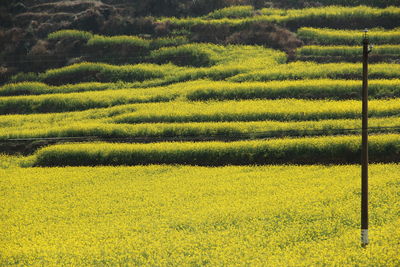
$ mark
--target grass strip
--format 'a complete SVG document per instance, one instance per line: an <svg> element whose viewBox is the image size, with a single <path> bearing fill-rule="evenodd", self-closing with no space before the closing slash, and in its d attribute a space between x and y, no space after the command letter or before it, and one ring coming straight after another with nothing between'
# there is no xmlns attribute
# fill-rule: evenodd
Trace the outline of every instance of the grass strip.
<svg viewBox="0 0 400 267"><path fill-rule="evenodd" d="M188 139L192 138L202 140L214 139L218 140L222 140L226 139L231 140L284 137L334 135L349 135L361 132L361 120L353 119L345 120L333 120L290 122L269 121L255 122L228 122L172 123L146 123L133 125L129 124L112 124L101 122L94 120L82 122L77 121L62 125L49 123L43 124L41 128L28 126L21 126L13 128L2 128L0 131L0 140L39 138L87 137L110 138L140 138L152 140L150 138L181 139ZM371 118L369 121L370 133L400 133L400 117L386 117L384 118Z"/></svg>
<svg viewBox="0 0 400 267"><path fill-rule="evenodd" d="M134 112L115 116L113 120L119 123L171 122L176 122L239 121L261 121L265 120L290 121L333 119L353 119L361 117L361 101L351 100L340 101L324 100L308 100L286 99L280 99L278 100L255 100L200 102L192 102L176 101L165 103L156 103L136 104ZM371 100L369 104L369 113L371 117L399 116L400 112L400 102L397 98L388 100Z"/></svg>
<svg viewBox="0 0 400 267"><path fill-rule="evenodd" d="M240 141L228 143L224 142L181 142L142 144L88 143L63 144L51 146L38 150L36 154L35 166L86 166L109 165L174 164L200 165L211 166L234 165L275 164L345 164L356 163L360 161L361 144L360 136L323 136L325 137L293 138L286 138L261 141ZM369 150L371 162L400 162L400 134L395 134L370 136Z"/></svg>
<svg viewBox="0 0 400 267"><path fill-rule="evenodd" d="M362 30L344 30L324 28L316 28L304 27L297 30L297 35L307 43L311 43L323 45L339 45L337 44L346 45L361 45L362 40L361 36ZM371 44L380 45L387 44L391 44L396 45L400 43L400 29L387 30L376 28L375 30L374 28L369 30L368 35L369 40Z"/></svg>
<svg viewBox="0 0 400 267"><path fill-rule="evenodd" d="M332 63L320 64L313 62L303 62L299 61L283 65L278 65L268 69L239 74L227 79L227 80L235 82L260 81L283 80L292 79L296 80L301 79L322 79L326 78L333 79L343 79L362 80L362 64L358 63ZM398 64L380 63L382 64L369 64L369 79L400 79L400 65Z"/></svg>
<svg viewBox="0 0 400 267"><path fill-rule="evenodd" d="M224 82L198 82L183 84L183 87L187 86L190 90L187 94L187 99L197 101L213 100L256 99L277 99L288 98L311 99L333 99L337 100L350 99L360 99L360 92L361 82L354 80L340 80L319 79L315 80L293 80L281 81L259 82L244 82L240 83ZM400 80L396 79L392 80L369 80L369 98L375 98L400 97Z"/></svg>
<svg viewBox="0 0 400 267"><path fill-rule="evenodd" d="M26 96L0 97L0 114L17 114L40 113L71 111L108 107L133 103L158 102L169 101L177 97L177 93L175 92L158 88L158 89L133 89L110 90L98 92L88 92L64 94L55 94L35 96Z"/></svg>

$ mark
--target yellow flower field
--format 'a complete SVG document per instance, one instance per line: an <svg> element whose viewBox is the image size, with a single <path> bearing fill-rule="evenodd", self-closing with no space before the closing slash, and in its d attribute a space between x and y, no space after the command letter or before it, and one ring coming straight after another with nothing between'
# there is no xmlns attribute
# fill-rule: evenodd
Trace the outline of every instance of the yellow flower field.
<svg viewBox="0 0 400 267"><path fill-rule="evenodd" d="M0 238L0 265L32 265L39 266L74 265L109 265L198 266L208 264L212 266L228 265L309 266L317 265L340 266L396 266L400 264L399 222L400 184L400 164L372 165L370 171L370 245L365 249L361 248L359 240L360 170L358 166L258 166L213 168L181 166L46 168L27 168L11 167L0 170L1 205L0 210L2 234Z"/></svg>

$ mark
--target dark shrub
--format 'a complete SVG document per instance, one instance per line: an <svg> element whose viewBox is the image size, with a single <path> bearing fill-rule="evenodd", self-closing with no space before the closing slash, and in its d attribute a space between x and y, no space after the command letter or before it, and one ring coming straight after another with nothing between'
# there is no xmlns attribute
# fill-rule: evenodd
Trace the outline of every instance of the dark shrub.
<svg viewBox="0 0 400 267"><path fill-rule="evenodd" d="M264 46L287 51L291 51L296 48L302 45L302 41L297 38L295 34L285 29L270 23L264 22L256 22L251 24L245 29L234 33L226 39L226 43L237 44L262 45Z"/></svg>
<svg viewBox="0 0 400 267"><path fill-rule="evenodd" d="M229 25L225 24L216 25L208 24L198 24L194 26L193 26L191 30L192 32L191 41L194 42L202 42L215 43L220 44L225 42L226 38L228 38L231 34L231 30Z"/></svg>

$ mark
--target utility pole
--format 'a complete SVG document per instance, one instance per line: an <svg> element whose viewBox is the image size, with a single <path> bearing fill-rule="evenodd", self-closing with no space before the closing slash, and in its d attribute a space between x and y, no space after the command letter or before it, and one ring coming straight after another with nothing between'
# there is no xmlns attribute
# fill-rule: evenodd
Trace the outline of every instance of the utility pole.
<svg viewBox="0 0 400 267"><path fill-rule="evenodd" d="M367 34L368 30L366 28L364 32L363 45L363 71L362 94L362 156L361 160L362 164L361 191L361 241L363 248L369 243L368 232L368 55L371 50L371 47L369 47L369 42Z"/></svg>

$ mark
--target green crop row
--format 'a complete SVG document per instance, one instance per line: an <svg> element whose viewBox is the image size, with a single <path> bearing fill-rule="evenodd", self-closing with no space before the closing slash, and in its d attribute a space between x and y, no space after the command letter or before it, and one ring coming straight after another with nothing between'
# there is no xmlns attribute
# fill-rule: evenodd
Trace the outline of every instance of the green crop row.
<svg viewBox="0 0 400 267"><path fill-rule="evenodd" d="M87 123L102 122L116 116L131 112L137 109L135 104L130 104L126 105L115 106L104 108L98 108L81 111L77 111L56 113L49 113L23 114L0 115L0 128L5 131L16 129L23 130L32 130L39 129L42 127L61 127L71 125L78 122L81 123Z"/></svg>
<svg viewBox="0 0 400 267"><path fill-rule="evenodd" d="M130 46L140 49L141 48L148 49L150 45L150 41L136 36L128 36L124 35L120 36L113 36L109 37L109 36L94 35L93 37L88 40L87 44L88 46L93 48L94 49L98 47L107 48L111 48L116 44Z"/></svg>
<svg viewBox="0 0 400 267"><path fill-rule="evenodd" d="M210 15L210 19L202 18L164 18L159 21L168 21L175 26L190 30L194 26L219 26L223 25L233 27L237 29L243 29L248 25L255 22L270 22L282 24L292 29L296 29L300 27L316 27L339 28L347 28L351 29L358 28L371 28L375 27L394 28L399 25L395 22L400 20L400 7L375 8L364 6L351 7L335 6L326 7L299 9L290 9L286 10L272 9L263 9L259 11L260 15L243 10L234 10L216 11ZM223 17L223 15L234 17L236 12L240 19ZM211 17L221 17L219 20ZM244 17L247 13L251 17Z"/></svg>
<svg viewBox="0 0 400 267"><path fill-rule="evenodd" d="M371 28L376 27L393 28L398 26L398 24L394 22L400 20L400 8L398 7L376 8L365 6L350 7L336 6L331 6L329 7L323 7L303 9L293 10L287 10L287 14L281 17L282 18L277 17L277 21L280 21L290 28L299 28L299 26L303 26L335 28L347 28L351 29L358 28Z"/></svg>
<svg viewBox="0 0 400 267"><path fill-rule="evenodd" d="M151 52L150 59L155 62L161 64L170 62L176 65L181 66L208 67L215 64L216 60L212 59L217 56L214 51L201 46L196 44L189 44L184 46L163 48Z"/></svg>
<svg viewBox="0 0 400 267"><path fill-rule="evenodd" d="M153 95L154 90L172 91L182 97L192 101L217 100L250 99L276 99L287 98L310 99L360 99L360 81L350 80L340 80L318 79L316 80L293 80L261 82L248 82L236 83L232 82L203 80L179 83L167 86L162 86L166 89L161 89L156 87L146 86L150 96ZM145 84L123 83L84 83L71 85L55 86L50 86L43 83L33 82L22 82L24 83L8 84L0 88L0 95L8 96L27 95L54 94L61 94L78 92L95 91L116 90L118 95L119 89L135 88L138 89ZM387 98L400 97L400 82L397 78L392 80L369 80L369 94L370 98ZM132 95L141 95L143 91L132 91Z"/></svg>
<svg viewBox="0 0 400 267"><path fill-rule="evenodd" d="M229 18L244 18L251 17L255 15L255 11L253 6L232 6L228 7L216 10L206 15L204 18L216 19Z"/></svg>
<svg viewBox="0 0 400 267"><path fill-rule="evenodd" d="M87 45L90 47L106 47L127 46L140 47L144 49L158 49L162 47L175 46L182 45L188 43L187 38L181 36L173 37L166 37L150 39L146 39L136 36L128 36L124 35L114 36L109 36L95 35L91 33L86 31L74 30L60 30L55 32L50 33L47 37L50 40L59 40L65 38L71 38L83 40L87 41Z"/></svg>
<svg viewBox="0 0 400 267"><path fill-rule="evenodd" d="M184 66L193 66L198 67L215 65L221 67L236 66L239 64L246 64L246 69L263 67L280 63L281 64L286 62L286 55L280 51L270 49L258 46L229 45L225 46L210 44L193 43L174 47L165 47L151 52L147 60L158 63L166 63L171 62L177 65Z"/></svg>
<svg viewBox="0 0 400 267"><path fill-rule="evenodd" d="M89 32L77 30L61 30L54 32L51 33L46 37L50 40L56 40L64 38L70 38L83 40L87 41L92 38L93 38L93 34Z"/></svg>
<svg viewBox="0 0 400 267"><path fill-rule="evenodd" d="M274 126L269 125L276 125L276 130L288 130L292 127L301 134L302 124L309 126L313 129L320 130L317 125L319 121L326 119L361 118L361 103L357 101L329 101L283 100L247 101L234 101L205 103L195 102L175 102L151 104L135 104L121 105L105 108L98 108L80 111L57 113L13 115L0 115L0 122L1 136L7 137L17 136L19 131L27 136L38 131L42 134L44 129L52 129L55 135L63 129L73 126L85 124L89 125L109 123L115 121L120 123L173 122L208 122L218 122L222 125L243 124L247 121L255 121L276 120L276 122L266 122L268 125L260 125L268 130L275 130ZM370 104L371 108L371 120L384 120L385 123L376 122L375 126L397 126L395 122L400 115L398 101L394 100L371 100ZM181 131L183 136L186 132L196 131L204 125L216 130L215 124L179 124L174 131L169 132L170 126L175 127L173 124L163 126L159 124L150 124L165 130L165 134L178 135ZM340 122L337 127L354 128L355 122ZM335 128L337 123L332 121L320 124ZM134 125L150 135L149 131L144 129L150 125L146 124L142 126ZM278 121L287 121L294 120L286 126ZM236 126L226 126L234 132L237 132ZM385 116L396 116L385 121ZM295 120L304 120L296 124ZM104 126L111 130L112 126ZM199 130L200 136L204 130ZM255 132L260 128L255 127ZM156 130L154 135L159 134ZM8 136L8 132L13 135ZM75 132L80 130L71 130ZM224 132L226 130L217 130Z"/></svg>
<svg viewBox="0 0 400 267"><path fill-rule="evenodd" d="M104 62L113 64L117 64L136 63L143 62L143 58L148 55L150 50L149 46L151 41L135 36L111 36L113 37L96 35L93 38L89 39L86 45L87 48L85 52L85 56L87 61L96 62Z"/></svg>
<svg viewBox="0 0 400 267"><path fill-rule="evenodd" d="M395 6L399 6L400 3L399 0L317 0L315 1L309 1L312 2L316 2L317 4L330 5L334 5L353 6L361 5L372 6L380 7ZM298 3L298 1L296 0L289 0L289 1L285 3Z"/></svg>
<svg viewBox="0 0 400 267"><path fill-rule="evenodd" d="M131 63L152 62L160 63L171 62L178 65L189 66L209 66L214 64L231 62L243 57L240 50L252 50L257 53L262 47L230 46L225 47L216 45L196 43L197 44L187 44L187 40L185 37L149 39L145 39L135 36L107 36L95 35L87 41L86 49L81 49L82 56L86 61L95 62L103 62L115 64ZM263 49L271 57L280 62L286 62L286 56L281 52ZM53 33L56 36L62 36L69 31L61 31ZM251 58L256 58L253 54ZM85 35L85 32L80 33Z"/></svg>
<svg viewBox="0 0 400 267"><path fill-rule="evenodd" d="M182 88L185 89L188 87L187 99L192 100L216 100L249 99L271 99L292 98L315 99L360 99L360 94L361 82L353 80L333 80L324 79L320 80L294 80L261 82L245 82L241 83L223 82L209 82L205 81L182 84ZM369 97L374 98L400 97L400 80L396 79L392 80L369 80Z"/></svg>
<svg viewBox="0 0 400 267"><path fill-rule="evenodd" d="M74 121L64 125L49 123L43 123L41 127L32 128L28 126L0 129L0 140L20 138L24 138L83 137L106 138L137 138L154 140L154 138L165 139L191 139L206 140L210 139L231 140L284 137L334 135L345 135L359 133L361 130L361 120L354 119L328 120L293 122L265 121L257 122L212 122L190 123L154 123L130 125L131 124L113 124L101 122L98 120L90 120L83 122ZM400 117L385 117L383 118L371 118L369 121L370 133L400 133Z"/></svg>
<svg viewBox="0 0 400 267"><path fill-rule="evenodd" d="M129 89L113 90L109 90L98 92L88 92L64 94L54 94L35 96L26 96L0 97L0 114L19 114L41 112L58 112L80 110L119 105L134 103L156 102L169 101L177 97L177 93L172 91L161 88L156 88L152 89L141 89L133 90Z"/></svg>
<svg viewBox="0 0 400 267"><path fill-rule="evenodd" d="M157 103L135 104L135 112L116 116L114 120L119 123L169 122L196 122L219 121L251 121L274 120L280 121L295 120L312 120L331 119L360 118L361 114L361 101L351 100L341 101L311 100L280 99L282 100L250 100L234 101L212 102L192 102L176 101L165 103ZM392 99L390 100L371 100L370 105L369 114L373 117L396 116L400 114L400 103L399 99Z"/></svg>
<svg viewBox="0 0 400 267"><path fill-rule="evenodd" d="M304 27L297 30L297 35L307 43L316 43L322 45L361 45L364 34L363 30L343 30L322 28L316 28ZM378 45L385 44L400 44L400 29L387 30L376 28L372 29L368 32L368 36L370 43Z"/></svg>
<svg viewBox="0 0 400 267"><path fill-rule="evenodd" d="M133 88L138 84L119 82L121 83L107 83L91 82L75 84L67 84L59 86L54 86L48 85L44 83L38 82L21 82L19 83L12 83L4 85L0 87L0 95L3 96L33 95L49 94L64 93L83 92L90 91L100 91L114 89Z"/></svg>
<svg viewBox="0 0 400 267"><path fill-rule="evenodd" d="M61 85L71 83L94 82L115 82L119 81L130 82L140 82L153 79L160 79L154 84L165 84L203 78L217 79L224 79L247 71L260 69L284 63L286 62L286 56L283 52L256 46L222 46L207 44L194 44L175 48L165 48L154 51L148 60L154 61L165 62L171 61L179 64L181 60L191 59L188 61L197 60L202 64L205 58L208 63L215 63L216 66L200 68L179 67L175 65L169 64L162 65L150 64L125 65L119 66L102 63L93 63L85 62L59 68L47 70L46 72L39 74L36 80L53 85Z"/></svg>
<svg viewBox="0 0 400 267"><path fill-rule="evenodd" d="M337 18L350 17L362 18L368 16L376 16L382 13L396 14L400 11L395 6L399 4L398 0L392 0L392 5L386 1L386 6L391 6L386 8L375 8L365 2L369 1L352 1L340 0L319 0L318 2L324 2L324 4L331 6L297 9L287 9L265 8L256 11L253 6L231 6L213 11L202 18L208 19L241 18L247 18L257 16L269 16L274 18L278 21L283 20L289 20L300 17L325 17L329 19L333 17ZM342 6L350 3L354 6ZM294 2L299 2L295 0L291 0ZM379 0L370 0L377 2Z"/></svg>
<svg viewBox="0 0 400 267"><path fill-rule="evenodd" d="M128 81L126 82L143 81L149 79L161 78L168 72L172 72L176 70L176 67L171 65L166 65L162 66L149 64L127 65L121 66L117 66L101 63L93 63L85 62L83 63L79 63L61 68L48 70L39 76L42 81L49 84L58 85L71 83L90 82L98 81L96 82L107 82Z"/></svg>
<svg viewBox="0 0 400 267"><path fill-rule="evenodd" d="M97 62L103 62L115 64L138 63L144 61L147 56L149 56L151 50L158 49L162 47L176 46L188 43L188 39L184 37L168 38L146 39L136 36L118 35L120 36L110 36L94 35L88 32L73 30L62 30L49 34L48 38L52 40L64 38L71 38L82 39L81 36L88 37L85 39L86 43L81 43L80 50L81 55L86 61Z"/></svg>
<svg viewBox="0 0 400 267"><path fill-rule="evenodd" d="M362 80L362 64L358 63L337 63L319 64L312 62L293 62L293 63L278 65L272 67L268 69L255 71L246 73L242 73L227 79L227 80L235 82L258 81L282 80L293 79L320 79L324 78L337 79L345 79ZM369 78L374 79L396 79L400 78L400 64L369 64Z"/></svg>
<svg viewBox="0 0 400 267"><path fill-rule="evenodd" d="M291 163L299 164L342 163L359 163L361 149L359 136L341 136L339 137L325 137L297 138L291 139L287 138L262 141L241 141L228 143L222 142L176 143L178 142L145 144L123 144L101 143L75 144L64 144L51 146L41 149L36 153L35 166L76 166L117 165L166 164L181 164L214 166L227 165L245 165ZM400 158L400 134L370 136L369 143L370 158L371 162L398 162Z"/></svg>
<svg viewBox="0 0 400 267"><path fill-rule="evenodd" d="M359 57L361 62L361 57L363 49L361 46L321 46L311 45L309 46L305 46L298 48L296 52L297 56L317 56L328 57L332 56L349 57ZM378 46L374 46L369 56L380 55L396 55L396 56L400 55L400 45L382 45Z"/></svg>

